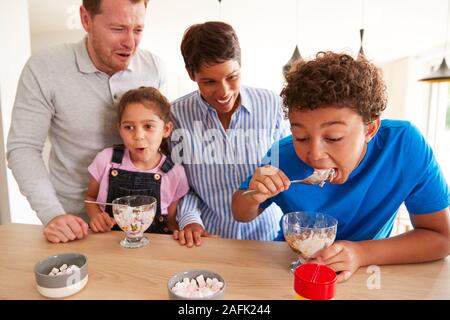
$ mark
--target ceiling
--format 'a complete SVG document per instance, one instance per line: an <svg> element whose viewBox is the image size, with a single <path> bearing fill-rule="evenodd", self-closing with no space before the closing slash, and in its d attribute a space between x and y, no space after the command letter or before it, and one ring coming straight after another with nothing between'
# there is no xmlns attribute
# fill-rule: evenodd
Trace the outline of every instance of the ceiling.
<svg viewBox="0 0 450 320"><path fill-rule="evenodd" d="M306 0L223 0L220 10L222 19L234 25L242 42L246 41L265 50L284 50L290 54L296 41L303 56L311 55L320 50L352 50L356 53L359 48L359 29L363 26L365 30L364 47L366 55L377 61L388 61L407 56L413 56L435 51L442 55L444 41L446 34L446 24L448 0ZM179 40L186 27L193 23L208 20L217 20L219 16L219 6L217 0L150 0L146 34L147 40L157 47L159 42L164 42L168 35L176 34L174 42L165 45L174 46L173 50L178 50ZM29 0L30 26L32 34L40 34L64 31L68 29L68 24L76 22L78 18L77 11L81 0Z"/></svg>

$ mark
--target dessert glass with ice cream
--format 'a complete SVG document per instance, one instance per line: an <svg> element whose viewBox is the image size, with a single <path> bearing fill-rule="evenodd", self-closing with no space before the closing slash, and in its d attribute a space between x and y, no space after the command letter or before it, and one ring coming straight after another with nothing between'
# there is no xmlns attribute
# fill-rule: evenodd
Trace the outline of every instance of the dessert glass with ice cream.
<svg viewBox="0 0 450 320"><path fill-rule="evenodd" d="M312 257L318 251L329 246L334 242L336 235L338 221L333 216L318 212L298 211L285 214L282 219L282 225L283 233L287 243L293 251L299 255L298 259L290 264L290 271L294 272L297 267Z"/></svg>
<svg viewBox="0 0 450 320"><path fill-rule="evenodd" d="M154 219L156 211L156 205L157 201L156 198L150 196L137 195L133 196L127 196L118 198L112 201L113 207L113 215L119 227L125 232L126 236L120 243L122 247L129 248L139 248L148 244L149 240L144 236L144 232L150 227Z"/></svg>

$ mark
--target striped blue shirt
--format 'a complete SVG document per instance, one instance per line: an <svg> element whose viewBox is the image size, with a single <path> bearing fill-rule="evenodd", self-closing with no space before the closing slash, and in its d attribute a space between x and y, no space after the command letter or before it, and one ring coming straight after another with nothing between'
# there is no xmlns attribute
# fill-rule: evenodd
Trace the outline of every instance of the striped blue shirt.
<svg viewBox="0 0 450 320"><path fill-rule="evenodd" d="M258 167L266 152L274 142L290 134L288 121L284 119L281 98L275 93L269 90L240 86L240 105L233 114L228 130L224 129L214 108L202 99L199 91L195 91L174 101L171 108L175 124L172 140L172 157L175 162L182 162L186 171L191 190L181 201L178 208L177 219L180 229L191 223L200 223L210 233L226 238L258 240L274 240L280 228L279 223L282 213L276 205L271 205L253 221L246 223L238 222L233 219L231 208L232 195L239 187L242 181Z"/></svg>

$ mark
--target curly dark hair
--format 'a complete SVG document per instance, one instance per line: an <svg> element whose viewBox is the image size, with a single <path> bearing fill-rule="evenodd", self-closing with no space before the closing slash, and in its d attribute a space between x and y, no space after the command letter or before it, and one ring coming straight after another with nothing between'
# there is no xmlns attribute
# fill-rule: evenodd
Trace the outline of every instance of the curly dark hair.
<svg viewBox="0 0 450 320"><path fill-rule="evenodd" d="M380 70L360 54L356 60L348 54L329 52L318 52L313 60L307 61L302 59L297 62L288 73L286 77L286 83L281 93L286 113L294 111L311 110L326 106L343 107L348 107L361 116L366 125L379 117L386 107L387 101L386 87Z"/></svg>

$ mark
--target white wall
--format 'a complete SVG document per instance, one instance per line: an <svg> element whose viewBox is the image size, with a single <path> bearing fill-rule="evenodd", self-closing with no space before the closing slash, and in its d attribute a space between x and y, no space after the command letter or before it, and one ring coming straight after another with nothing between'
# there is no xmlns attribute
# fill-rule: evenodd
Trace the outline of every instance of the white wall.
<svg viewBox="0 0 450 320"><path fill-rule="evenodd" d="M430 83L417 81L426 76L431 72L431 68L435 69L439 66L442 60L442 56L443 48L437 47L425 50L416 56L408 57L381 64L379 66L382 70L388 91L388 105L386 110L383 115L383 118L402 119L410 121L418 127L430 144L434 147L435 139L433 135L435 124L429 117L429 106L434 104L429 101L432 86ZM438 84L434 84L434 91Z"/></svg>
<svg viewBox="0 0 450 320"><path fill-rule="evenodd" d="M10 214L9 199L9 195L7 185L7 175L5 153L4 151L5 149L3 137L3 127L2 106L1 79L0 81L0 135L3 139L0 139L0 224L10 222Z"/></svg>
<svg viewBox="0 0 450 320"><path fill-rule="evenodd" d="M30 54L30 41L28 11L28 4L27 0L17 0L13 1L0 1L0 42L4 48L0 52L0 87L1 127L0 134L1 138L0 147L0 179L1 223L13 222L18 223L40 223L36 216L29 206L26 198L21 195L15 180L12 175L10 169L6 170L5 153L5 149L7 134L10 126L11 114L13 104L18 80L21 71ZM11 217L10 212L13 213Z"/></svg>
<svg viewBox="0 0 450 320"><path fill-rule="evenodd" d="M72 42L77 42L84 36L84 31L80 30L65 30L63 31L57 31L38 33L32 32L31 37L31 53L33 54L42 49L55 45L63 43Z"/></svg>
<svg viewBox="0 0 450 320"><path fill-rule="evenodd" d="M359 29L361 25L360 0L332 1L300 1L299 12L295 12L295 0L285 0L276 3L266 0L222 0L221 20L232 24L240 39L242 50L242 75L244 84L268 88L279 92L282 86L282 66L288 61L297 42L303 56L308 57L319 50L328 50L356 52L359 48ZM366 1L365 38L365 52L370 57L378 57L380 62L389 52L405 50L419 42L426 49L442 40L442 36L428 30L428 26L435 31L445 23L445 16L436 8L447 8L446 0L433 1L434 8L420 0L380 1L374 2ZM150 0L145 32L141 47L151 50L162 57L168 66L169 75L166 93L171 100L195 89L195 85L186 74L179 48L183 33L190 24L219 19L218 0ZM0 0L0 43L8 45L9 51L1 50L0 88L3 122L1 143L6 141L6 134L9 128L10 115L19 73L30 52L30 38L27 5L27 0L6 1ZM414 57L396 60L382 65L389 90L389 105L383 117L411 120L424 131L425 95L429 86L415 81L429 71L420 69L423 61ZM79 24L78 9L81 0L29 0L31 6L35 4L35 14L31 17L32 25L37 27L31 31L31 53L57 43L78 41L84 33ZM5 182L4 154L0 151L0 201L2 213L6 212L8 203L12 205L13 221L32 223L39 222L20 193L9 171ZM410 21L418 21L424 19L418 26L411 26ZM403 37L393 36L399 30L403 30ZM6 184L9 184L9 199L6 191ZM299 21L296 29L296 16ZM419 32L426 33L426 38ZM396 27L393 31L393 21Z"/></svg>
<svg viewBox="0 0 450 320"><path fill-rule="evenodd" d="M380 65L387 86L388 94L388 105L382 117L384 118L408 120L412 122L425 134L427 129L426 114L427 116L427 97L429 84L417 81L424 76L427 72L424 67L423 61L415 57L408 57Z"/></svg>

